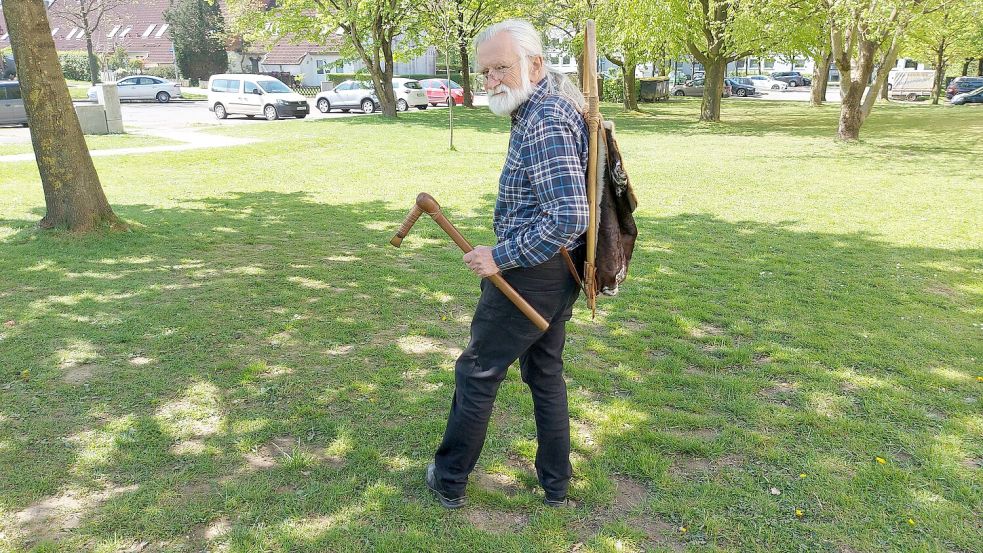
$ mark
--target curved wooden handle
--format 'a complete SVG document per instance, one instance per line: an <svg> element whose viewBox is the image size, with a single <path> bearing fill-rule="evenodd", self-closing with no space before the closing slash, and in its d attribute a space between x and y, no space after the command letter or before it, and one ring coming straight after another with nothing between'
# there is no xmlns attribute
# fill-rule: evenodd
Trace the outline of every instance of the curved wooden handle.
<svg viewBox="0 0 983 553"><path fill-rule="evenodd" d="M400 247L402 241L408 234L411 229L423 212L417 205L414 205L410 212L405 219L390 242L395 247Z"/></svg>
<svg viewBox="0 0 983 553"><path fill-rule="evenodd" d="M395 237L391 240L391 244L398 247L420 215L424 212L431 216L438 225L445 231L464 253L468 253L473 250L473 246L443 214L438 203L432 196L426 193L420 193L417 198L416 203L397 233ZM487 278L532 322L544 333L549 327L549 323L498 273Z"/></svg>

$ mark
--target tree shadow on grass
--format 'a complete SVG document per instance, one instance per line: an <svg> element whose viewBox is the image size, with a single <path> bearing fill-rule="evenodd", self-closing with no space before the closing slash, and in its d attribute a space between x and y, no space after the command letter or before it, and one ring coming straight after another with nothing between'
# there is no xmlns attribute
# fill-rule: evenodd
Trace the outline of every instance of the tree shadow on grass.
<svg viewBox="0 0 983 553"><path fill-rule="evenodd" d="M703 214L639 219L642 237L623 295L602 301L599 321L591 323L581 308L569 328L568 369L576 448L574 493L583 508L560 516L539 509L529 464L534 454L531 401L514 370L502 389L481 468L515 478L502 492L472 485L473 510L493 517L523 512L508 529L478 525L467 513L445 514L430 501L420 477L441 435L453 384L454 349L465 345L477 284L460 266L460 253L431 221L421 220L399 251L386 243L404 215L375 202L325 206L301 194L256 193L196 201L193 207L117 206L117 213L136 224L135 232L82 238L39 234L16 220L1 223L24 229L3 242L0 317L13 323L0 329L0 466L19 468L0 472L5 531L22 544L49 537L66 549L151 543L177 549L228 543L235 550L450 550L453 543L477 550L526 550L548 533L551 548L566 550L582 539L599 546L609 537L644 544L645 519L693 529L675 545L715 544L737 550L808 543L816 547L972 548L981 494L968 463L983 456L978 436L980 394L973 374L981 356L978 323L983 251L895 247L866 236L797 232L784 225L723 221ZM71 528L22 536L22 530L64 522L43 506L77 511ZM639 498L624 508L618 504L614 473L634 477ZM492 241L487 217L456 218L474 241ZM919 532L896 531L906 512L918 513ZM581 536L580 516L603 518ZM807 505L810 521L796 521L793 511Z"/></svg>

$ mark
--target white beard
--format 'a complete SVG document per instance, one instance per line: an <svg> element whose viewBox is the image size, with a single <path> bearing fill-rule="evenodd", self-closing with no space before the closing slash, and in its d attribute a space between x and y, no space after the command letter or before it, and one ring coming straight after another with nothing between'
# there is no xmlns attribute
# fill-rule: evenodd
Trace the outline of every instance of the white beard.
<svg viewBox="0 0 983 553"><path fill-rule="evenodd" d="M501 116L509 116L521 105L530 98L535 90L531 82L526 78L522 78L522 87L519 89L513 89L503 84L498 85L492 92L489 98L489 108L495 114Z"/></svg>

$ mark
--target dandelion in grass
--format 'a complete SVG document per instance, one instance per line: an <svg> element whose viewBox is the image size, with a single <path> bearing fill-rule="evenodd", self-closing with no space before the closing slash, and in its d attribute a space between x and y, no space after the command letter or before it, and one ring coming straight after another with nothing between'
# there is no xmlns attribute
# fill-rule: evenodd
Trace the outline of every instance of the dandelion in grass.
<svg viewBox="0 0 983 553"><path fill-rule="evenodd" d="M795 516L798 518L802 518L804 515L804 511L801 509L796 509L795 512Z"/></svg>
<svg viewBox="0 0 983 553"><path fill-rule="evenodd" d="M683 526L682 525L679 529L680 533L684 534L688 531L687 527Z"/></svg>
<svg viewBox="0 0 983 553"><path fill-rule="evenodd" d="M800 473L799 476L800 479L804 479L807 478L807 474L805 473Z"/></svg>
<svg viewBox="0 0 983 553"><path fill-rule="evenodd" d="M983 376L977 376L976 379L979 382L983 382Z"/></svg>
<svg viewBox="0 0 983 553"><path fill-rule="evenodd" d="M879 464L886 464L886 460L883 458L879 457L875 457L876 462Z"/></svg>
<svg viewBox="0 0 983 553"><path fill-rule="evenodd" d="M910 519L907 519L907 523L911 526L915 526L916 523L915 522L912 518L908 518Z"/></svg>

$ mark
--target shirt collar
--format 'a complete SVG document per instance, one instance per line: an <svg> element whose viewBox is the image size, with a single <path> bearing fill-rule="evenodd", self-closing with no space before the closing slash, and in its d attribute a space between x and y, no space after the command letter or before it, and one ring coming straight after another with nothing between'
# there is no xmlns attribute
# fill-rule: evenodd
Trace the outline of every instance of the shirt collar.
<svg viewBox="0 0 983 553"><path fill-rule="evenodd" d="M513 125L521 120L527 112L530 105L538 104L547 96L549 87L547 83L548 79L544 77L536 86L532 94L529 99L521 104L513 113L511 117Z"/></svg>

